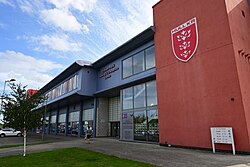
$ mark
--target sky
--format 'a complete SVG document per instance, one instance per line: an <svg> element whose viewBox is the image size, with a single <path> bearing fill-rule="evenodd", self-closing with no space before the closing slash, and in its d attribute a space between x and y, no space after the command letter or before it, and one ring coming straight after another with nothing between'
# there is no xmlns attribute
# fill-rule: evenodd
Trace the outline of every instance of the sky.
<svg viewBox="0 0 250 167"><path fill-rule="evenodd" d="M0 93L3 94L4 81L14 78L16 83L20 83L28 88L37 89L41 88L75 61L82 60L94 62L149 27L153 25L153 15L152 6L160 0L0 0ZM7 86L5 91L8 93L9 89Z"/></svg>

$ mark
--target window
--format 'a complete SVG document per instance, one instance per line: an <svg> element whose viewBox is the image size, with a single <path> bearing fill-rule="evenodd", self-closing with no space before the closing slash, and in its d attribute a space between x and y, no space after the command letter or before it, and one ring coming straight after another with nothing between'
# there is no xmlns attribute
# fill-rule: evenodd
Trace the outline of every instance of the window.
<svg viewBox="0 0 250 167"><path fill-rule="evenodd" d="M49 122L53 123L56 123L56 117L56 113L54 113L55 115L51 115L51 121Z"/></svg>
<svg viewBox="0 0 250 167"><path fill-rule="evenodd" d="M134 108L138 108L147 106L146 105L145 94L145 84L141 84L141 85L134 86Z"/></svg>
<svg viewBox="0 0 250 167"><path fill-rule="evenodd" d="M151 47L147 49L146 49L145 53L146 55L145 54L146 58L146 69L151 69L149 68L155 67L155 53L154 46Z"/></svg>
<svg viewBox="0 0 250 167"><path fill-rule="evenodd" d="M70 82L68 79L66 82L66 93L69 92L69 88L70 84L69 86Z"/></svg>
<svg viewBox="0 0 250 167"><path fill-rule="evenodd" d="M129 58L125 60L123 60L123 78L125 78L132 75L132 69L133 71L132 66L132 57Z"/></svg>
<svg viewBox="0 0 250 167"><path fill-rule="evenodd" d="M125 89L124 89L122 94L123 98L122 99L123 105L123 109L132 109L133 107L133 87Z"/></svg>
<svg viewBox="0 0 250 167"><path fill-rule="evenodd" d="M157 92L156 85L156 81L150 81L152 82L148 82L146 83L147 91L147 106L153 106L157 105Z"/></svg>
<svg viewBox="0 0 250 167"><path fill-rule="evenodd" d="M66 113L62 113L64 114L59 114L58 122L61 123L61 122L65 122L66 120Z"/></svg>
<svg viewBox="0 0 250 167"><path fill-rule="evenodd" d="M73 81L73 89L76 89L78 86L78 80L77 79L78 75L75 75Z"/></svg>
<svg viewBox="0 0 250 167"><path fill-rule="evenodd" d="M62 85L63 89L62 87L62 94L65 94L66 92L66 83L65 81Z"/></svg>
<svg viewBox="0 0 250 167"><path fill-rule="evenodd" d="M69 122L72 122L79 121L79 111L73 111L75 112L70 112L69 115Z"/></svg>
<svg viewBox="0 0 250 167"><path fill-rule="evenodd" d="M60 84L56 87L51 90L47 93L48 97L48 100L50 100L54 99L58 97L75 89L77 89L78 85L78 76L77 74L75 75L69 79Z"/></svg>
<svg viewBox="0 0 250 167"><path fill-rule="evenodd" d="M89 109L83 110L83 115L82 120L85 121L92 121L94 118L94 109L92 108L93 109Z"/></svg>
<svg viewBox="0 0 250 167"><path fill-rule="evenodd" d="M53 89L52 92L52 97L54 100L55 96L55 89Z"/></svg>
<svg viewBox="0 0 250 167"><path fill-rule="evenodd" d="M141 72L145 70L144 59L144 52L139 52L139 53L133 56L133 70L134 68L133 74L136 74Z"/></svg>
<svg viewBox="0 0 250 167"><path fill-rule="evenodd" d="M145 83L128 88L122 90L122 98L123 110L131 109L136 108L142 108L147 106L149 107L153 106L157 106L157 96L156 81L151 81L146 83Z"/></svg>
<svg viewBox="0 0 250 167"><path fill-rule="evenodd" d="M138 112L134 112L134 140L137 140L146 141L147 133L147 121L146 112L144 111L136 111Z"/></svg>
<svg viewBox="0 0 250 167"><path fill-rule="evenodd" d="M124 60L123 60L122 64L123 72L123 78L125 78L135 74L137 74L144 71L152 68L155 67L155 53L154 46L152 46L148 48Z"/></svg>
<svg viewBox="0 0 250 167"><path fill-rule="evenodd" d="M122 139L129 140L135 140L148 141L157 142L159 141L158 118L157 101L156 84L156 80L152 81L130 87L122 90L122 102L123 106L121 128L122 126Z"/></svg>

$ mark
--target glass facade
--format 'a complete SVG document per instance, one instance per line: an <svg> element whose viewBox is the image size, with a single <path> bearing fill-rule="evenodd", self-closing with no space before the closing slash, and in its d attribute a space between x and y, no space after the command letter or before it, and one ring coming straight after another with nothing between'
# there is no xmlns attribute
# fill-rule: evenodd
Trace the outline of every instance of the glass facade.
<svg viewBox="0 0 250 167"><path fill-rule="evenodd" d="M122 121L123 135L123 139L128 140L136 140L145 141L158 142L159 140L158 120L157 99L156 85L156 81L151 81L142 84L136 85L132 87L128 88L122 90ZM128 121L132 117L133 122L129 124ZM131 133L134 135L131 137Z"/></svg>
<svg viewBox="0 0 250 167"><path fill-rule="evenodd" d="M156 86L156 82L148 82L147 84L146 82L147 97L147 106L153 106L157 105L157 93Z"/></svg>
<svg viewBox="0 0 250 167"><path fill-rule="evenodd" d="M141 72L145 70L144 59L144 53L143 51L138 53L132 57L133 59L133 73L136 74Z"/></svg>
<svg viewBox="0 0 250 167"><path fill-rule="evenodd" d="M151 47L145 50L146 64L146 69L149 69L155 67L155 51L154 46Z"/></svg>
<svg viewBox="0 0 250 167"><path fill-rule="evenodd" d="M122 98L123 99L122 102L122 106L124 110L127 109L132 109L133 107L133 88L131 87L132 88L123 89Z"/></svg>
<svg viewBox="0 0 250 167"><path fill-rule="evenodd" d="M95 78L96 73L92 73L87 69L85 74L85 66L79 67L78 72L72 72L71 76L66 79L61 80L57 85L46 90L46 94L50 102L48 103L50 116L48 126L49 133L55 134L74 135L78 136L85 135L88 126L94 127L99 129L94 130L96 136L105 136L106 134L115 137L120 136L126 140L152 141L156 142L159 140L158 125L157 95L156 90L156 81L146 82L154 76L155 60L155 51L152 41L137 52L129 57L120 58L114 61L118 64L121 71L117 75L110 79L115 84L111 84L107 82L93 83L97 81ZM111 90L111 94L105 97L106 94L103 95L103 102L97 95L95 100L93 94L98 93ZM79 79L81 77L84 85L80 85ZM87 68L93 68L93 72L96 70L94 66L86 67ZM132 77L122 81L119 80L125 78ZM130 85L130 87L123 89L126 85ZM90 82L85 82L85 80L90 79ZM96 89L90 84L95 84ZM75 108L73 104L80 106ZM69 94L73 96L64 96ZM119 55L123 57L127 55ZM144 79L145 83L141 83ZM92 108L96 106L96 110ZM119 89L121 94L119 95ZM98 110L101 109L106 108L103 110Z"/></svg>
<svg viewBox="0 0 250 167"><path fill-rule="evenodd" d="M62 112L64 113L59 113L58 123L57 126L57 130L58 132L57 133L61 134L65 134L65 129L66 131L65 127L66 129L66 112Z"/></svg>
<svg viewBox="0 0 250 167"><path fill-rule="evenodd" d="M123 61L123 78L125 78L132 75L133 73L132 69L133 71L132 64L132 57L128 58Z"/></svg>
<svg viewBox="0 0 250 167"><path fill-rule="evenodd" d="M146 100L145 96L146 98L145 93L146 93L145 90L145 84L139 84L141 85L134 86L134 108L138 108L145 107L146 105Z"/></svg>
<svg viewBox="0 0 250 167"><path fill-rule="evenodd" d="M147 121L146 112L144 111L135 111L133 115L134 117L133 116L134 126L134 140L137 140L146 141L147 127Z"/></svg>
<svg viewBox="0 0 250 167"><path fill-rule="evenodd" d="M69 117L68 130L68 134L74 135L78 135L79 131L79 113L81 112L77 111L73 111L69 113Z"/></svg>
<svg viewBox="0 0 250 167"><path fill-rule="evenodd" d="M150 109L148 110L147 111L147 116L148 132L148 141L156 142L159 141L159 136L158 121L158 110L156 109Z"/></svg>
<svg viewBox="0 0 250 167"><path fill-rule="evenodd" d="M50 133L56 133L56 112L52 112L50 118Z"/></svg>
<svg viewBox="0 0 250 167"><path fill-rule="evenodd" d="M82 130L82 134L85 135L86 133L86 129L87 131L88 126L93 127L94 113L94 109L92 108L90 109L83 110L83 114L82 125L83 126Z"/></svg>
<svg viewBox="0 0 250 167"><path fill-rule="evenodd" d="M62 95L78 88L78 74L75 75L62 83L58 85L58 86L46 93L47 98L48 96L48 101L52 100Z"/></svg>
<svg viewBox="0 0 250 167"><path fill-rule="evenodd" d="M139 73L152 68L155 67L155 53L154 46L152 46L150 47L145 49L126 59L122 61L122 76L123 78L127 78L128 77Z"/></svg>

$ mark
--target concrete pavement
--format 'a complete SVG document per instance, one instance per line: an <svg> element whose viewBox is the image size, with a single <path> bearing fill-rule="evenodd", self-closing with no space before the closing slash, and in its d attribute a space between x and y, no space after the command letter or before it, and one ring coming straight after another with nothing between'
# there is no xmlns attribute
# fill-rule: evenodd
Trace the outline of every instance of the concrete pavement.
<svg viewBox="0 0 250 167"><path fill-rule="evenodd" d="M135 160L150 163L158 166L181 167L183 166L188 167L193 167L226 166L239 167L250 166L250 155L236 155L234 156L230 153L219 152L214 154L210 151L202 150L198 150L178 148L170 147L165 147L154 144L139 143L119 141L120 140L109 138L94 138L89 145L84 139L74 138L74 140L67 140L56 142L44 144L36 145L32 145L27 147L27 153L41 152L51 150L74 147L78 147L99 152L123 158ZM0 149L0 157L14 155L22 154L23 148L21 147L17 147L11 148Z"/></svg>

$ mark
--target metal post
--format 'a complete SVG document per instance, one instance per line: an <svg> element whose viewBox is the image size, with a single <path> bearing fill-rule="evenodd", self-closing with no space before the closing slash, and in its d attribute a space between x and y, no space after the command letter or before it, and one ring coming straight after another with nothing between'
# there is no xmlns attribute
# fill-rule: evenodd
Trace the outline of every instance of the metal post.
<svg viewBox="0 0 250 167"><path fill-rule="evenodd" d="M2 114L3 98L5 94L6 83L9 82L17 81L15 79L11 79L9 80L5 80L4 83L4 87L1 97L1 103L0 108L1 106L0 110L0 114Z"/></svg>
<svg viewBox="0 0 250 167"><path fill-rule="evenodd" d="M5 92L6 82L5 80L4 84L4 88L1 96L1 104L0 108L1 107L0 111L0 115L2 112L3 100Z"/></svg>

